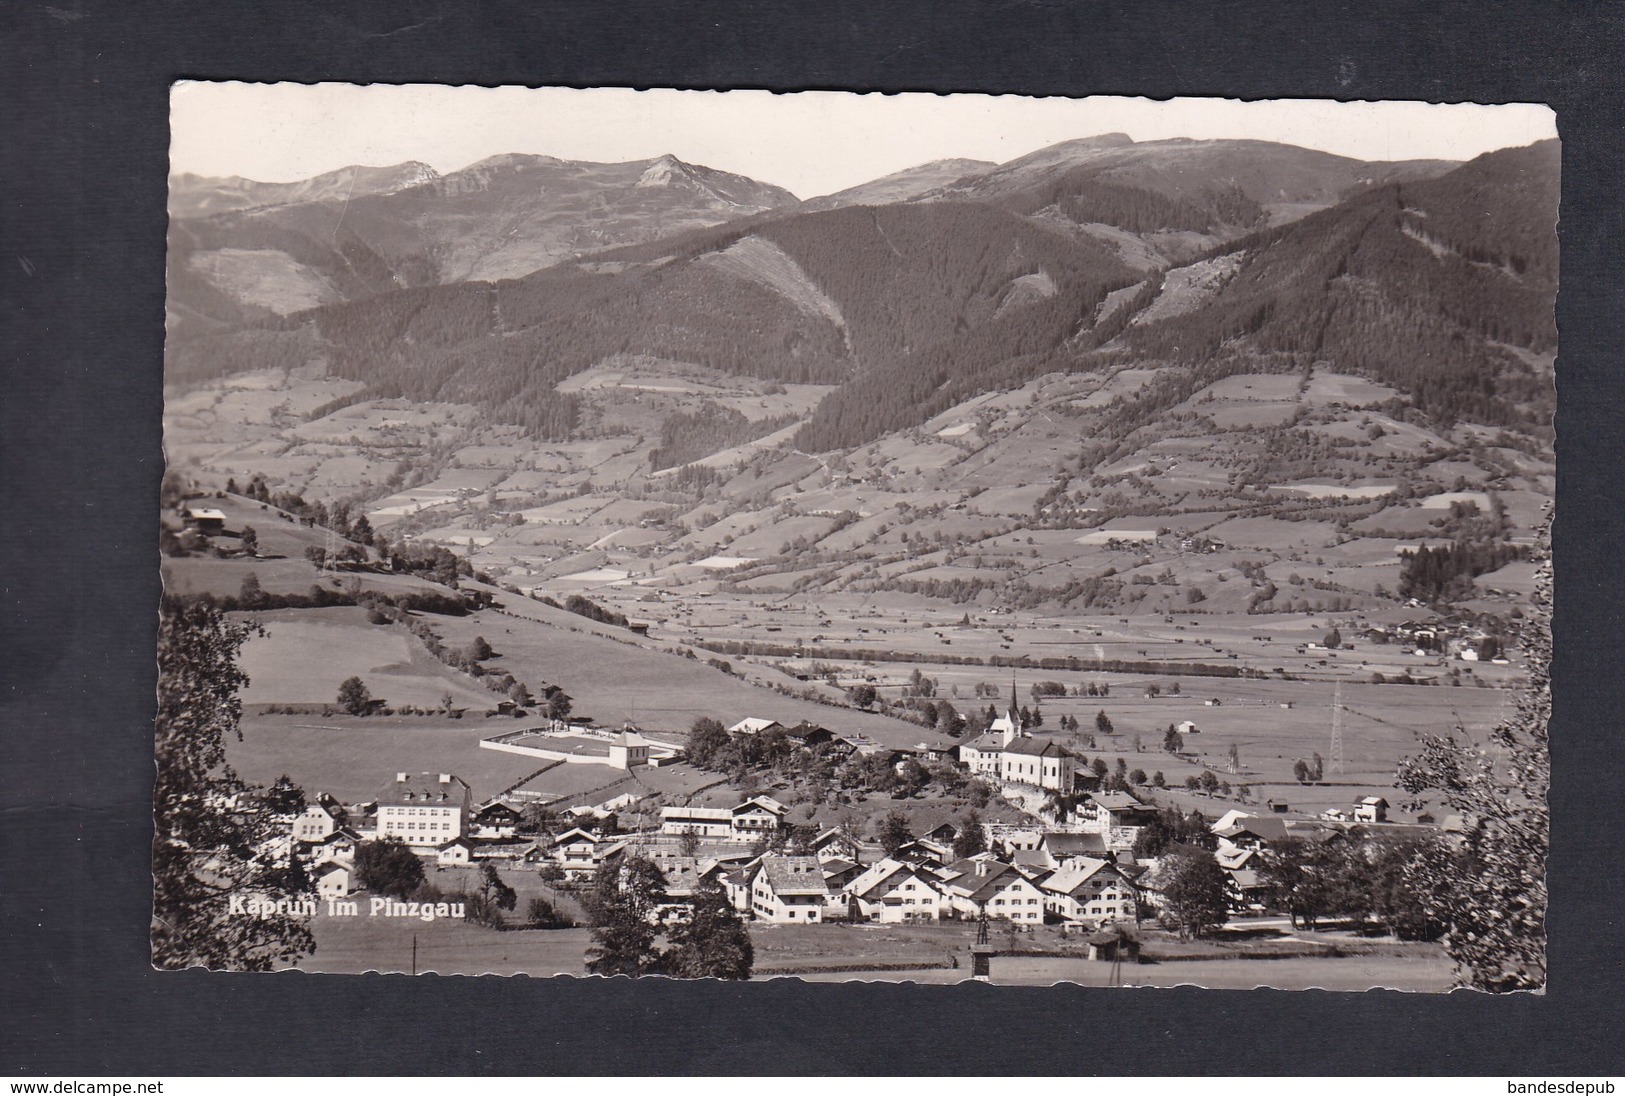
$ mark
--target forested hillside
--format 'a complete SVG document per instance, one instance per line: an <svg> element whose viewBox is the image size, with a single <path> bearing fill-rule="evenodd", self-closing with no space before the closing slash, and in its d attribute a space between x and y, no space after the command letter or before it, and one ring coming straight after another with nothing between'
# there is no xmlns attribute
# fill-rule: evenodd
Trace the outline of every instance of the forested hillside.
<svg viewBox="0 0 1625 1096"><path fill-rule="evenodd" d="M1214 297L1179 315L1128 329L1120 344L1134 355L1194 363L1245 347L1296 354L1360 371L1409 393L1419 408L1445 422L1468 420L1502 426L1548 421L1552 403L1551 378L1528 364L1520 351L1544 353L1555 348L1558 166L1557 143L1490 153L1441 178L1379 187L1339 206L1219 250L1241 259L1237 271Z"/></svg>
<svg viewBox="0 0 1625 1096"><path fill-rule="evenodd" d="M1389 384L1438 421L1528 426L1550 418L1551 383L1538 361L1555 346L1557 144L1496 152L1449 171L1438 161L1376 165L1265 142L1134 142L1107 138L1065 143L909 200L876 206L764 208L789 196L751 181L667 158L627 165L583 165L537 157L501 157L417 187L345 203L317 202L177 222L172 230L169 380L182 383L258 368L323 364L334 376L364 383L370 395L472 404L538 438L565 438L576 424L577 399L554 391L559 382L618 355L642 355L780 383L835 385L794 441L810 452L848 448L920 423L957 402L1053 372L1089 371L1130 360L1201 366L1190 378L1327 363ZM237 252L281 255L315 281L282 288L305 308L259 307L227 292L192 257ZM520 278L443 280L455 264L440 239L473 249L500 210L538 270ZM720 412L674 427L663 448L668 460L691 459L703 440L738 441L759 435ZM1170 267L1160 251L1171 238L1199 261ZM614 233L595 235L608 208L620 210ZM555 247L585 247L591 254L558 262Z"/></svg>

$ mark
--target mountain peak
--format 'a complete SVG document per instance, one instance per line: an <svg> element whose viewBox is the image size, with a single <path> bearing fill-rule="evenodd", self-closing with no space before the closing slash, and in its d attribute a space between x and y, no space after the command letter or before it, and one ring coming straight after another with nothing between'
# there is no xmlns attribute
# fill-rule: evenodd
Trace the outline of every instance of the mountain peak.
<svg viewBox="0 0 1625 1096"><path fill-rule="evenodd" d="M654 160L642 174L635 185L639 187L667 187L675 185L680 181L694 182L694 169L674 155L667 153Z"/></svg>

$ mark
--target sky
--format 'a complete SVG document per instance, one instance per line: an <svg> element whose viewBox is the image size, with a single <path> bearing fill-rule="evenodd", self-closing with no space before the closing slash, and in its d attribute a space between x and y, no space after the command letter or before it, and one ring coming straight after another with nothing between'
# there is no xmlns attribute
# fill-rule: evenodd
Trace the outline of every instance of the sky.
<svg viewBox="0 0 1625 1096"><path fill-rule="evenodd" d="M597 162L643 161L663 154L781 186L803 199L827 194L934 159L963 158L1004 162L1061 141L1118 131L1138 141L1172 138L1248 138L1293 144L1366 160L1469 159L1483 152L1557 136L1555 114L1542 104L1430 104L1410 102L1343 103L1327 100L1137 99L819 92L704 91L393 85L216 83L185 81L171 89L171 170L276 182L303 179L348 165L385 166L417 159L446 174L498 153L526 153Z"/></svg>

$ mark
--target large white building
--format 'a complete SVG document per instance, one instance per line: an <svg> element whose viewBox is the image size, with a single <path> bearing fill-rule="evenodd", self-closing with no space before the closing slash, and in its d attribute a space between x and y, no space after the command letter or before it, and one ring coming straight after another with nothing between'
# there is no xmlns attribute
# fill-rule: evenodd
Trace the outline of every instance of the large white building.
<svg viewBox="0 0 1625 1096"><path fill-rule="evenodd" d="M379 796L377 808L376 835L379 839L396 837L417 851L430 852L466 834L471 800L470 789L465 782L451 774L410 774L402 772Z"/></svg>

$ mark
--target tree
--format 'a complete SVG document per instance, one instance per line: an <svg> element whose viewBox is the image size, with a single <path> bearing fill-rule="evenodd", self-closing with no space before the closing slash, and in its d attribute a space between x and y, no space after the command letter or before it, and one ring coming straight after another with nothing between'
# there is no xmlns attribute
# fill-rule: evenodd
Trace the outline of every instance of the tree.
<svg viewBox="0 0 1625 1096"><path fill-rule="evenodd" d="M913 836L910 831L907 816L898 811L891 811L883 819L877 836L882 848L888 856L896 852L898 848L910 841Z"/></svg>
<svg viewBox="0 0 1625 1096"><path fill-rule="evenodd" d="M1464 821L1461 847L1425 846L1407 868L1407 877L1420 895L1424 913L1443 926L1442 943L1456 965L1457 984L1497 992L1539 988L1545 984L1546 865L1549 847L1549 757L1551 568L1548 524L1541 529L1532 556L1538 566L1532 605L1513 637L1527 654L1528 679L1513 714L1493 730L1485 744L1474 743L1459 731L1424 737L1420 754L1401 763L1398 784L1413 796L1436 792Z"/></svg>
<svg viewBox="0 0 1625 1096"><path fill-rule="evenodd" d="M303 790L285 773L275 781L262 797L263 807L273 814L284 815L294 815L303 812L306 806L306 800Z"/></svg>
<svg viewBox="0 0 1625 1096"><path fill-rule="evenodd" d="M547 712L550 719L560 721L566 720L570 717L573 705L570 697L560 689L552 693L548 698Z"/></svg>
<svg viewBox="0 0 1625 1096"><path fill-rule="evenodd" d="M847 694L849 700L852 705L861 709L867 709L874 704L876 697L876 691L873 685L862 683L849 689Z"/></svg>
<svg viewBox="0 0 1625 1096"><path fill-rule="evenodd" d="M1109 772L1109 767L1107 763L1103 758L1096 757L1091 764L1091 770L1096 779L1103 781Z"/></svg>
<svg viewBox="0 0 1625 1096"><path fill-rule="evenodd" d="M1156 683L1150 683L1145 686L1144 693L1145 697L1150 699L1159 697L1161 692L1160 686Z"/></svg>
<svg viewBox="0 0 1625 1096"><path fill-rule="evenodd" d="M686 752L689 761L700 768L715 768L718 760L728 749L731 743L730 736L719 720L709 717L700 717L692 723L687 739Z"/></svg>
<svg viewBox="0 0 1625 1096"><path fill-rule="evenodd" d="M1312 762L1309 768L1308 774L1310 782L1317 783L1321 781L1324 774L1324 760L1317 752L1312 754Z"/></svg>
<svg viewBox="0 0 1625 1096"><path fill-rule="evenodd" d="M365 890L406 899L425 882L423 860L397 837L387 837L379 840L364 842L356 849L355 867L357 881Z"/></svg>
<svg viewBox="0 0 1625 1096"><path fill-rule="evenodd" d="M538 895L531 898L527 906L526 922L530 927L540 929L551 929L571 926L571 922L559 912L553 903L546 898Z"/></svg>
<svg viewBox="0 0 1625 1096"><path fill-rule="evenodd" d="M1322 646L1331 649L1340 649L1343 641L1340 631L1334 626L1322 636Z"/></svg>
<svg viewBox="0 0 1625 1096"><path fill-rule="evenodd" d="M665 880L657 865L648 857L620 855L606 860L596 871L593 890L585 902L592 930L592 943L587 950L586 968L591 974L640 976L659 972L661 956L655 945L659 929L659 909L667 900Z"/></svg>
<svg viewBox="0 0 1625 1096"><path fill-rule="evenodd" d="M1166 787L1166 780L1163 772L1159 770L1153 773L1151 780L1152 786L1160 789Z"/></svg>
<svg viewBox="0 0 1625 1096"><path fill-rule="evenodd" d="M1204 792L1210 796L1219 788L1219 781L1216 775L1210 770L1204 769L1199 778L1200 787Z"/></svg>
<svg viewBox="0 0 1625 1096"><path fill-rule="evenodd" d="M1185 936L1204 936L1226 922L1228 915L1224 873L1212 852L1186 845L1176 845L1169 849L1164 857L1162 870L1166 873L1163 891L1166 906L1165 917Z"/></svg>
<svg viewBox="0 0 1625 1096"><path fill-rule="evenodd" d="M952 852L957 859L964 859L987 851L987 839L982 817L977 810L973 809L968 811L961 821L952 844Z"/></svg>
<svg viewBox="0 0 1625 1096"><path fill-rule="evenodd" d="M327 554L324 547L316 545L310 545L305 548L303 553L306 559L319 569L325 568L327 560Z"/></svg>
<svg viewBox="0 0 1625 1096"><path fill-rule="evenodd" d="M1240 767L1239 750L1237 743L1233 742L1229 746L1227 752L1227 765L1230 772L1234 773L1238 772Z"/></svg>
<svg viewBox="0 0 1625 1096"><path fill-rule="evenodd" d="M671 945L660 960L661 972L677 978L716 978L728 980L746 980L750 977L754 961L753 945L747 928L714 875L706 875L700 879L692 897L690 917L670 932Z"/></svg>
<svg viewBox="0 0 1625 1096"><path fill-rule="evenodd" d="M245 524L240 532L239 537L242 549L252 555L257 555L258 546L257 531L250 525Z"/></svg>
<svg viewBox="0 0 1625 1096"><path fill-rule="evenodd" d="M1163 747L1165 751L1177 755L1183 748L1183 739L1175 726L1170 724L1163 740Z"/></svg>
<svg viewBox="0 0 1625 1096"><path fill-rule="evenodd" d="M293 963L315 949L306 918L274 910L249 917L230 913L232 896L263 901L314 897L305 887L290 891L287 871L261 850L274 845L283 827L267 813L236 812L228 805L252 789L225 762L226 737L240 735L241 702L237 693L249 680L238 664L239 649L258 628L228 621L213 605L166 598L161 607L158 638L158 710L155 729L152 962L165 970L201 966L212 969L262 971Z"/></svg>
<svg viewBox="0 0 1625 1096"><path fill-rule="evenodd" d="M264 605L266 597L256 573L250 571L243 578L239 588L238 597L238 602L242 609L255 609Z"/></svg>
<svg viewBox="0 0 1625 1096"><path fill-rule="evenodd" d="M1301 758L1294 760L1293 769L1293 774L1295 779L1300 783L1308 783L1309 779L1309 765Z"/></svg>
<svg viewBox="0 0 1625 1096"><path fill-rule="evenodd" d="M496 909L512 911L517 903L517 894L512 887L502 880L494 864L487 860L482 864L480 892Z"/></svg>
<svg viewBox="0 0 1625 1096"><path fill-rule="evenodd" d="M466 657L472 661L480 661L491 658L494 652L483 636L475 636L466 649Z"/></svg>
<svg viewBox="0 0 1625 1096"><path fill-rule="evenodd" d="M1113 734L1113 726L1112 722L1103 709L1098 711L1095 720L1095 725L1097 733L1105 735Z"/></svg>
<svg viewBox="0 0 1625 1096"><path fill-rule="evenodd" d="M373 701L369 691L360 676L352 676L341 683L337 696L338 707L347 714L359 716L367 715L371 709Z"/></svg>

